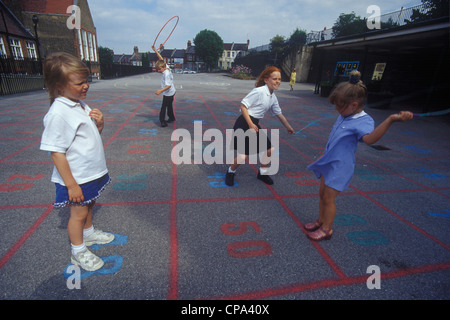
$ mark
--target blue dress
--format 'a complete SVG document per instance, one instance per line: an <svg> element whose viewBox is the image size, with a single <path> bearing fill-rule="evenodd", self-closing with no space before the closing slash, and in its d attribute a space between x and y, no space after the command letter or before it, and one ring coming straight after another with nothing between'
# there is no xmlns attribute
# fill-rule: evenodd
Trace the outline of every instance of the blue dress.
<svg viewBox="0 0 450 320"><path fill-rule="evenodd" d="M364 112L354 115L346 117L339 116L334 125L329 136L325 151L323 156L307 167L314 172L317 178L324 177L324 184L336 190L341 191L347 189L354 174L355 160L355 154L358 142L362 142L362 137L367 134L371 133L374 129L374 122L373 118Z"/></svg>

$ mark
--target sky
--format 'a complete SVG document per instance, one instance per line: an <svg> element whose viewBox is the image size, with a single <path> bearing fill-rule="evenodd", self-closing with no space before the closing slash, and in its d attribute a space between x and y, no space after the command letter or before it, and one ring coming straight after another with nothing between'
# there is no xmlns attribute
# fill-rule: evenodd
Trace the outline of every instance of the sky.
<svg viewBox="0 0 450 320"><path fill-rule="evenodd" d="M192 41L199 32L206 29L214 31L221 37L224 43L246 43L249 39L251 48L268 44L273 37L279 35L288 38L298 28L307 32L323 30L324 27L331 28L341 13L349 13L354 12L362 18L372 16L371 12L367 13L368 6L377 5L383 14L420 4L422 0L260 0L221 0L88 0L91 13L97 32L98 45L112 49L117 54L132 54L134 46L138 46L139 52L145 52L152 51L151 47L161 29L169 19L175 16L179 17L178 23L165 44L166 49L186 49L188 40ZM156 47L165 40L175 25L177 19L173 18L166 26L157 39Z"/></svg>

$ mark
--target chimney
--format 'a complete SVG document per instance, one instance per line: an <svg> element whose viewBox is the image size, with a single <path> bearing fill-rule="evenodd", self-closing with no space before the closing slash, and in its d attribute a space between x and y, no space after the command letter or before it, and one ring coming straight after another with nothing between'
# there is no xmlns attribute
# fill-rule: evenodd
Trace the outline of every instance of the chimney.
<svg viewBox="0 0 450 320"><path fill-rule="evenodd" d="M138 54L138 46L134 46L134 54Z"/></svg>

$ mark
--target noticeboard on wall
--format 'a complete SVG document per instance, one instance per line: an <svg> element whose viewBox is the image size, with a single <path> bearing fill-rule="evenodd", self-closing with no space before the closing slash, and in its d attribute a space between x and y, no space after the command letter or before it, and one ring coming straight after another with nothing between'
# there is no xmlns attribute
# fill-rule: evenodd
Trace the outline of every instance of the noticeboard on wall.
<svg viewBox="0 0 450 320"><path fill-rule="evenodd" d="M351 71L354 70L358 70L360 62L361 61L341 61L337 62L334 74L334 76L345 76L345 77L349 76Z"/></svg>
<svg viewBox="0 0 450 320"><path fill-rule="evenodd" d="M374 71L372 76L372 80L381 80L386 66L386 63L376 63Z"/></svg>

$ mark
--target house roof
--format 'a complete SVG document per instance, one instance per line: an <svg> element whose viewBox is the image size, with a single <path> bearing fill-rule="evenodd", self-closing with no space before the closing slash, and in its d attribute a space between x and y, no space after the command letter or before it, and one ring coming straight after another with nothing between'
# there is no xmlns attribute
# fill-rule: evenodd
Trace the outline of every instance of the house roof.
<svg viewBox="0 0 450 320"><path fill-rule="evenodd" d="M233 51L248 51L248 43L236 43L232 42L234 43L224 43L224 50Z"/></svg>
<svg viewBox="0 0 450 320"><path fill-rule="evenodd" d="M0 15L0 33L4 33L8 32L11 35L31 39L35 39L34 35L27 29L24 26L2 1L0 0L0 7L4 15ZM6 21L7 31L5 25ZM3 19L4 16L4 21Z"/></svg>
<svg viewBox="0 0 450 320"><path fill-rule="evenodd" d="M128 63L130 60L132 56L131 54L114 54L113 59L114 62L117 63Z"/></svg>
<svg viewBox="0 0 450 320"><path fill-rule="evenodd" d="M160 53L163 58L184 58L186 50L184 49L163 49ZM155 61L157 59L156 57Z"/></svg>

